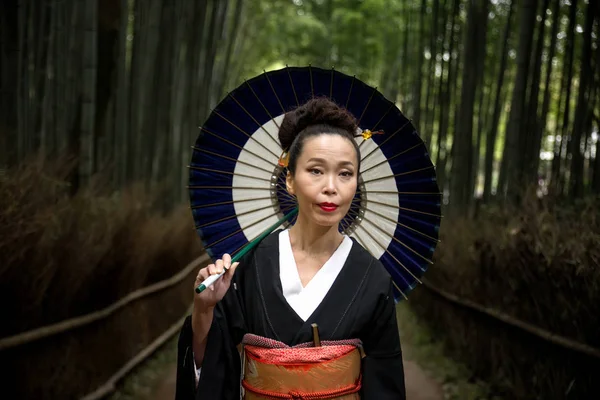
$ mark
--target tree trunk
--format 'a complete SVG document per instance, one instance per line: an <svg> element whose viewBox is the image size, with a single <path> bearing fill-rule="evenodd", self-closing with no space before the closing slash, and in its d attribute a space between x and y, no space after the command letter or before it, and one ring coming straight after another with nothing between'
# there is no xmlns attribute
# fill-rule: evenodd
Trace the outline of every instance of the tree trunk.
<svg viewBox="0 0 600 400"><path fill-rule="evenodd" d="M57 7L63 4L55 3L47 5L50 9L50 18L49 37L46 51L47 55L45 64L42 70L44 78L42 82L44 87L43 92L42 104L40 134L40 153L46 157L51 157L55 155L55 137L56 133L54 129L55 123L56 113L52 112L54 108L54 99L57 85L56 74L54 67L54 63L56 43L56 30L58 14Z"/></svg>
<svg viewBox="0 0 600 400"><path fill-rule="evenodd" d="M472 143L473 119L477 81L478 63L472 61L478 58L478 26L482 13L488 6L479 4L476 0L468 0L467 30L464 39L463 57L464 61L461 95L461 102L453 141L452 160L452 177L450 193L451 197L450 206L450 214L455 216L468 214L472 195L469 191L472 171Z"/></svg>
<svg viewBox="0 0 600 400"><path fill-rule="evenodd" d="M19 45L17 85L17 122L18 126L17 137L17 153L16 162L18 163L23 160L25 152L27 132L27 102L28 98L25 84L26 80L26 71L25 67L27 64L26 57L27 53L26 26L28 21L27 17L28 13L27 4L26 0L19 0L19 5L18 16L19 20L18 24L19 28Z"/></svg>
<svg viewBox="0 0 600 400"><path fill-rule="evenodd" d="M557 195L562 194L564 187L563 182L564 180L562 155L567 152L564 149L565 144L568 143L568 129L571 105L571 90L573 71L573 59L575 34L576 18L577 9L576 8L577 0L572 0L569 12L569 25L567 33L567 39L566 49L564 53L563 72L563 84L565 87L564 108L562 125L560 129L561 141L559 145L558 157L555 156L555 160L553 160L552 177L552 192ZM560 110L557 114L560 115ZM567 159L567 154L564 159Z"/></svg>
<svg viewBox="0 0 600 400"><path fill-rule="evenodd" d="M489 133L486 139L486 144L483 198L484 203L489 203L491 196L493 168L496 144L502 104L501 100L501 96L503 88L506 69L506 65L508 54L513 12L514 8L514 2L510 1L509 10L503 37L503 46L501 55L500 66L497 79L494 107L491 121L489 125L490 129Z"/></svg>
<svg viewBox="0 0 600 400"><path fill-rule="evenodd" d="M592 192L596 194L600 194L600 138L597 138L596 142L595 155L593 166ZM595 124L596 122L596 131L600 131L600 120L596 118Z"/></svg>
<svg viewBox="0 0 600 400"><path fill-rule="evenodd" d="M528 104L526 106L527 110L525 125L527 128L524 134L520 135L522 154L519 170L523 172L524 185L537 184L538 172L537 168L539 157L539 152L535 153L539 120L538 115L539 92L543 50L545 38L545 26L547 11L549 4L549 0L543 0L541 11L541 21L538 26L538 32L536 44L536 49L532 56L531 63L532 63L530 88Z"/></svg>
<svg viewBox="0 0 600 400"><path fill-rule="evenodd" d="M430 121L431 121L434 108L430 109L429 105L432 88L435 80L435 72L437 49L438 14L439 6L439 0L433 0L432 27L432 31L430 34L430 58L428 63L427 84L424 107L425 117L426 120L423 128L425 131L424 139L426 144L430 146L432 135L432 131Z"/></svg>
<svg viewBox="0 0 600 400"><path fill-rule="evenodd" d="M597 2L591 1L588 5L585 16L585 22L583 34L583 45L580 65L579 86L578 96L573 125L573 134L569 144L571 159L569 187L569 193L572 198L577 198L582 196L584 191L584 182L583 169L584 159L581 150L581 139L584 135L584 131L590 102L590 95L592 87L593 75L591 66L592 46L591 42L594 17L597 11Z"/></svg>
<svg viewBox="0 0 600 400"><path fill-rule="evenodd" d="M144 87L143 91L144 95L141 97L142 103L143 122L138 137L140 144L139 149L142 153L139 158L141 176L147 187L149 187L152 175L152 165L155 155L157 149L155 145L157 139L156 136L157 130L155 125L157 108L156 100L153 95L157 94L157 87L159 84L159 76L158 72L160 63L160 49L161 36L160 27L163 11L162 7L164 0L154 0L149 11L148 20L149 27L145 35L144 46L144 50L141 61L145 67L143 73L143 80L141 83Z"/></svg>
<svg viewBox="0 0 600 400"><path fill-rule="evenodd" d="M544 96L539 121L536 127L536 135L534 143L533 154L537 155L533 160L532 169L538 171L539 167L539 156L541 149L541 145L546 128L550 102L551 88L551 82L550 80L553 68L553 60L555 55L559 23L560 7L560 0L555 0L552 12L553 13L551 37L549 48L549 55L547 61Z"/></svg>
<svg viewBox="0 0 600 400"><path fill-rule="evenodd" d="M213 86L212 82L213 78L216 54L220 44L226 14L228 5L228 0L222 0L213 4L211 20L209 27L208 38L208 48L204 62L204 74L203 84L201 92L200 105L200 120L204 121L207 117L211 108L214 104L213 95Z"/></svg>
<svg viewBox="0 0 600 400"><path fill-rule="evenodd" d="M486 109L482 108L484 93L484 75L486 56L486 45L489 1L485 0L479 12L479 19L480 23L477 25L476 44L476 55L475 59L476 67L476 76L475 81L476 89L475 94L479 92L479 99L477 103L479 112L477 114L477 136L473 151L472 161L473 165L471 172L469 186L469 193L471 197L475 194L477 181L478 181L479 162L481 150L482 120Z"/></svg>
<svg viewBox="0 0 600 400"><path fill-rule="evenodd" d="M94 136L96 105L97 61L97 42L98 4L97 0L86 0L84 10L84 32L83 73L82 108L79 154L79 186L86 186L89 182L94 171Z"/></svg>
<svg viewBox="0 0 600 400"><path fill-rule="evenodd" d="M114 154L116 154L117 162L115 166L115 172L116 184L118 188L123 188L128 180L127 167L128 169L129 144L128 137L132 134L129 130L130 100L129 102L130 83L128 52L127 48L128 44L129 8L129 4L128 0L120 0L121 6L120 13L118 42L119 48L117 66L117 84L115 104L115 145Z"/></svg>
<svg viewBox="0 0 600 400"><path fill-rule="evenodd" d="M402 107L405 107L410 90L409 83L410 70L409 66L409 62L406 61L409 59L409 35L412 18L412 10L408 1L404 2L404 6L406 22L404 25L403 36L403 49L402 53L403 55L404 61L402 65L402 74L403 78L401 82L401 99ZM410 4L412 5L412 1Z"/></svg>
<svg viewBox="0 0 600 400"><path fill-rule="evenodd" d="M425 24L426 6L427 0L421 0L421 7L419 19L419 44L417 48L417 62L415 78L414 93L412 101L412 106L413 124L419 132L422 127L420 126L421 112L421 102L422 80L423 63L424 56L423 52L424 48L425 32Z"/></svg>
<svg viewBox="0 0 600 400"><path fill-rule="evenodd" d="M216 96L221 97L224 95L224 87L231 65L231 60L235 43L239 40L240 24L244 4L243 0L236 0L236 4L235 4L233 21L227 39L227 48L225 54L225 60L222 67L218 73L218 78L215 92Z"/></svg>
<svg viewBox="0 0 600 400"><path fill-rule="evenodd" d="M18 70L20 50L19 43L19 26L18 21L19 5L17 0L4 0L0 6L0 120L0 170L17 164L17 156L16 152L18 140L18 114L17 110L18 104Z"/></svg>
<svg viewBox="0 0 600 400"><path fill-rule="evenodd" d="M508 124L507 135L507 146L505 150L505 155L507 157L507 194L515 200L522 190L522 173L519 169L521 155L518 147L521 136L527 134L523 127L523 123L525 116L525 100L530 57L533 39L533 30L536 14L536 8L537 0L523 0L522 5L519 32L519 45L517 51L517 71L511 104L511 110Z"/></svg>
<svg viewBox="0 0 600 400"><path fill-rule="evenodd" d="M447 77L445 81L439 85L444 86L440 90L439 98L440 106L440 113L439 130L437 140L437 144L438 150L436 160L436 165L437 181L442 193L446 184L446 166L449 155L447 147L447 135L449 126L450 114L450 104L452 95L451 88L451 83L455 81L455 77L457 66L453 67L452 56L455 49L455 33L456 22L459 16L461 0L454 0L452 15L452 19L448 44L448 49L449 59L447 63Z"/></svg>

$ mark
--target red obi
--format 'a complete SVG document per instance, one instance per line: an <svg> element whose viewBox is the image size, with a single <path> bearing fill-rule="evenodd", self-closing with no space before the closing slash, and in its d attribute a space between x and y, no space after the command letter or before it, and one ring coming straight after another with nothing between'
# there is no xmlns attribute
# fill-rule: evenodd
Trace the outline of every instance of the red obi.
<svg viewBox="0 0 600 400"><path fill-rule="evenodd" d="M322 341L320 347L314 347L311 342L290 347L281 342L247 333L243 338L242 361L242 382L245 400L266 399L304 399L308 400L327 399L360 400L358 393L361 387L361 360L364 354L360 340Z"/></svg>

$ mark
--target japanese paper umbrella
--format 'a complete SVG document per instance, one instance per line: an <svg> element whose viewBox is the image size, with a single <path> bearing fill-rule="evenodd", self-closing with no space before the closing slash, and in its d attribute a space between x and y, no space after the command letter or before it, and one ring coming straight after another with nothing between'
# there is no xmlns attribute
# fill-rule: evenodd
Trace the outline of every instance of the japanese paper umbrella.
<svg viewBox="0 0 600 400"><path fill-rule="evenodd" d="M367 141L362 135L357 138L361 153L361 168L358 179L358 188L350 210L340 223L340 230L354 238L386 267L394 282L395 300L403 299L418 283L430 264L437 243L441 212L441 199L434 168L425 145L412 124L395 105L375 89L355 78L334 70L309 67L290 67L265 73L245 82L225 97L212 112L200 129L189 168L189 193L195 227L209 255L215 260L228 252L235 260L279 226L286 227L294 222L297 211L295 199L287 193L285 186L286 168L278 164L282 152L278 139L278 131L285 114L314 97L327 97L349 110L356 118L366 137L375 132Z"/></svg>

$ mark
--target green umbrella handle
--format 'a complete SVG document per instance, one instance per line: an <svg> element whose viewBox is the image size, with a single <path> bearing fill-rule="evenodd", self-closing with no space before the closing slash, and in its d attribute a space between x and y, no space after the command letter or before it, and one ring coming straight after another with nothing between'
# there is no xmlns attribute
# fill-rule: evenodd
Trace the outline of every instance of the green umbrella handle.
<svg viewBox="0 0 600 400"><path fill-rule="evenodd" d="M284 222L289 220L298 213L298 206L289 213L283 217L274 224L267 229L260 235L256 238L245 245L240 252L233 256L231 262L233 263L238 261L246 254L255 247L267 236L271 233ZM227 271L225 270L219 274L212 275L202 282L199 286L194 289L197 294L202 293L205 289L211 285Z"/></svg>

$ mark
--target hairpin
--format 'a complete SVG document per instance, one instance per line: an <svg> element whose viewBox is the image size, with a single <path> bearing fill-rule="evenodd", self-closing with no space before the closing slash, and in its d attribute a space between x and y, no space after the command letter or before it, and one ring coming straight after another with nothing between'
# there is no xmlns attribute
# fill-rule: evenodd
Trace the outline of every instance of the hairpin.
<svg viewBox="0 0 600 400"><path fill-rule="evenodd" d="M364 140L368 140L369 139L375 134L384 134L384 132L383 130L375 131L374 132L368 129L364 130L363 130L361 134Z"/></svg>
<svg viewBox="0 0 600 400"><path fill-rule="evenodd" d="M282 167L287 168L289 161L289 153L286 151L284 151L281 155L278 161L278 165Z"/></svg>

